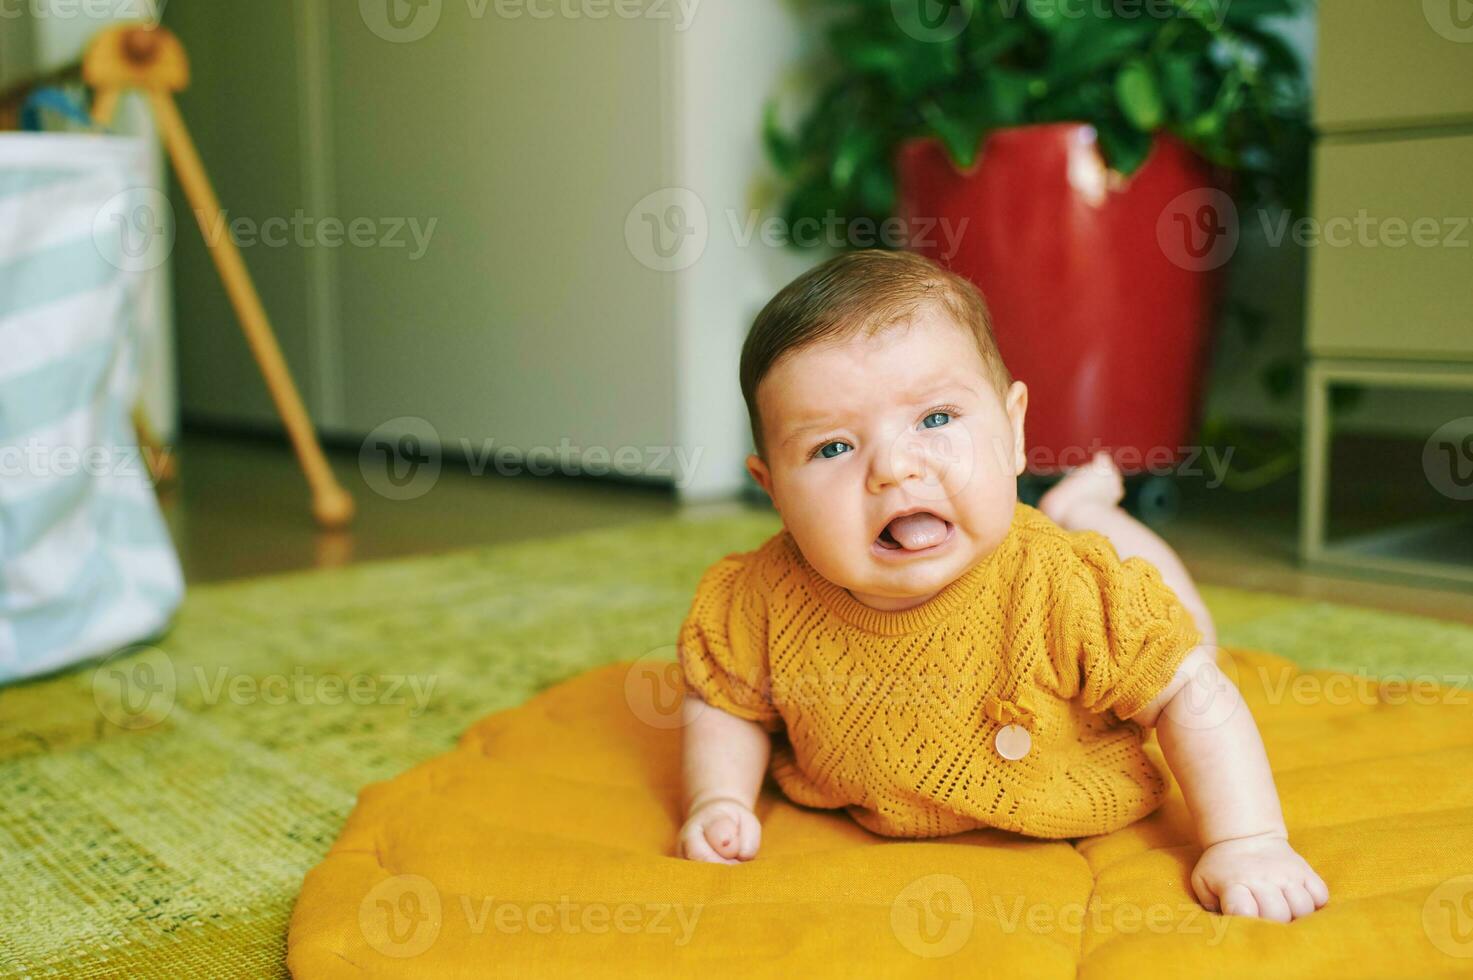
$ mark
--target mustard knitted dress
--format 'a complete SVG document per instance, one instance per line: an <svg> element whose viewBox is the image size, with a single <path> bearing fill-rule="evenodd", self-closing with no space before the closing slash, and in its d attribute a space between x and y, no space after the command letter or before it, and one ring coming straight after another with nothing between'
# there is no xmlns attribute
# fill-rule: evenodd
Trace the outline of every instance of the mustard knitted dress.
<svg viewBox="0 0 1473 980"><path fill-rule="evenodd" d="M860 825L880 835L913 838L935 837L988 826L1046 839L1104 834L1150 814L1166 797L1165 776L1142 750L1143 728L1129 720L1169 682L1186 653L1201 640L1191 617L1151 563L1136 557L1122 562L1103 534L1065 531L1036 509L1019 501L1004 543L925 603L896 613L869 608L812 570L785 529L753 551L728 554L705 571L679 636L679 658L687 689L715 708L758 723L775 736L769 772L795 804L846 809Z"/></svg>

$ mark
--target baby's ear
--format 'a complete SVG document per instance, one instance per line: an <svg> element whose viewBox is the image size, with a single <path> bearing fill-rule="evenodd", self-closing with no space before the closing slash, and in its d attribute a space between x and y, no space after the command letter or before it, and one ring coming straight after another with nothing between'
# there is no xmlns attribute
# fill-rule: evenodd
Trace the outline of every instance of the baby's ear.
<svg viewBox="0 0 1473 980"><path fill-rule="evenodd" d="M1028 400L1027 386L1021 381L1014 381L1008 391L1005 403L1013 434L1015 475L1021 475L1026 468L1027 459L1024 424Z"/></svg>
<svg viewBox="0 0 1473 980"><path fill-rule="evenodd" d="M745 463L747 471L772 500L774 507L778 507L774 496L770 471L767 465L758 454L748 454Z"/></svg>

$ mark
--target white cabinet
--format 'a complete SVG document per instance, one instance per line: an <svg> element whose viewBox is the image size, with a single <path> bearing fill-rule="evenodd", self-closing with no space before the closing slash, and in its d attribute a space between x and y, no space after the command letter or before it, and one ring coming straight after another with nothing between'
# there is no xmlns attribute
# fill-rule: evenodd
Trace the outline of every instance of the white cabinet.
<svg viewBox="0 0 1473 980"><path fill-rule="evenodd" d="M737 381L737 353L753 313L804 261L739 236L763 163L759 137L760 108L796 55L796 29L780 0L647 3L634 17L628 4L430 0L416 5L400 0L253 0L248 4L171 0L164 21L181 35L194 63L195 83L180 100L309 407L324 432L351 440L401 416L425 419L451 453L495 449L617 452L635 446L644 476L675 483L687 497L721 495L740 488L749 438ZM176 248L182 400L187 417L251 426L275 425L274 415L197 236L190 234ZM699 260L669 270L638 242L665 222L669 187L690 191L707 233Z"/></svg>

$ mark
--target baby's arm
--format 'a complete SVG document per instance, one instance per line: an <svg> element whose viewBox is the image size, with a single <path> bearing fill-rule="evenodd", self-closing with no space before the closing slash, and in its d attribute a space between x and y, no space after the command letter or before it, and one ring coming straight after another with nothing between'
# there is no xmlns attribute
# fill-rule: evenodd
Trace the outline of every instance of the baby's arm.
<svg viewBox="0 0 1473 980"><path fill-rule="evenodd" d="M760 844L760 825L753 811L766 771L770 752L770 736L759 723L743 719L708 704L688 693L683 704L683 806L686 817L677 845L678 856L696 860L733 864L754 858Z"/></svg>
<svg viewBox="0 0 1473 980"><path fill-rule="evenodd" d="M1252 717L1236 686L1217 666L1211 646L1198 646L1185 658L1169 685L1130 720L1147 727L1155 724L1162 753L1183 791L1203 850L1191 877L1192 888L1205 908L1231 915L1254 916L1284 922L1310 914L1328 902L1330 892L1322 879L1291 846L1262 739Z"/></svg>

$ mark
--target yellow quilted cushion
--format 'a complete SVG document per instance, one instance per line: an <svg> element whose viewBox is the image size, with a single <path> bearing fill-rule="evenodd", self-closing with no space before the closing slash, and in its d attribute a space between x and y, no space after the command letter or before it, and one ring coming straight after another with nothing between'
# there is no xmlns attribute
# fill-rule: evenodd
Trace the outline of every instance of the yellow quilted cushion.
<svg viewBox="0 0 1473 980"><path fill-rule="evenodd" d="M999 831L977 831L926 842L874 837L843 813L791 805L769 782L758 805L764 840L757 860L740 866L697 864L669 856L679 824L680 733L675 724L679 678L672 664L641 661L596 669L475 725L452 752L364 791L338 842L306 879L290 925L288 965L298 978L587 975L900 976L946 971L1002 977L1399 977L1473 974L1473 696L1467 688L1392 685L1325 671L1305 672L1270 654L1235 649L1220 663L1239 683L1264 735L1293 844L1331 887L1330 904L1291 925L1208 914L1193 898L1187 877L1199 852L1179 789L1151 817L1113 834L1074 841L1035 841Z"/></svg>

